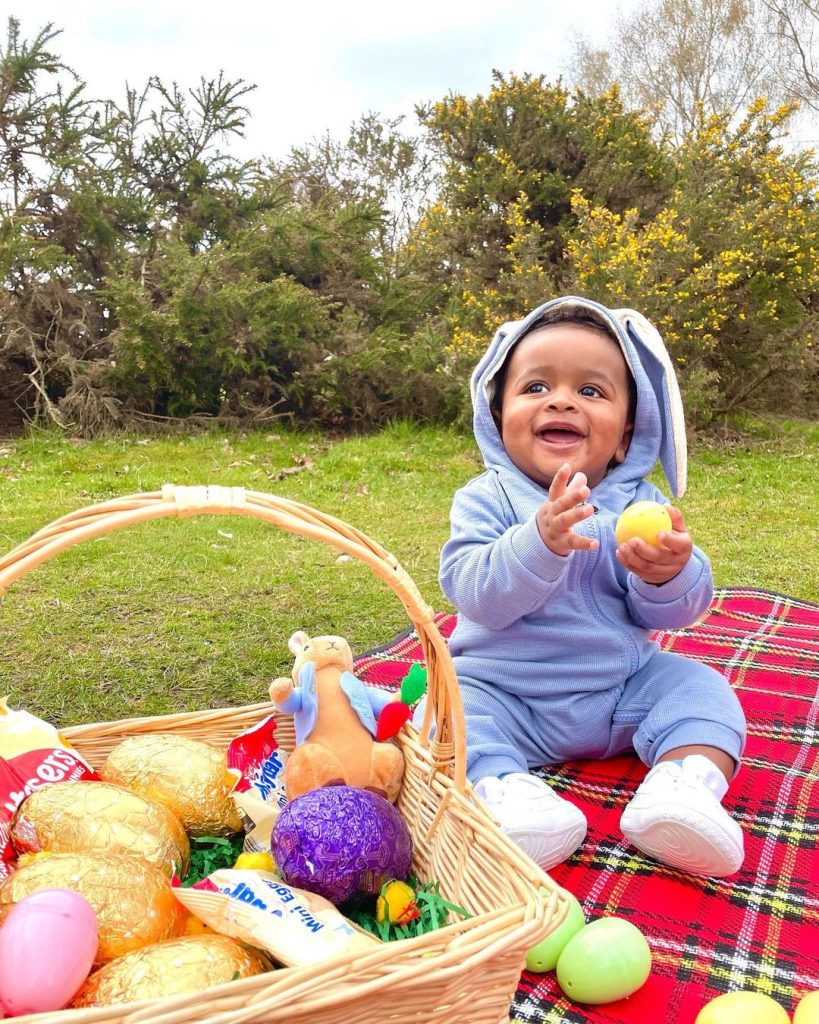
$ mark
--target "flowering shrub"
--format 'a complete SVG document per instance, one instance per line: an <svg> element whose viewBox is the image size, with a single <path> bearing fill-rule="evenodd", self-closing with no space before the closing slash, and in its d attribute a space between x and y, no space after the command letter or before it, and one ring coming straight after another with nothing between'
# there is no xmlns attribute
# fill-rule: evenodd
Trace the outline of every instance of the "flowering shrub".
<svg viewBox="0 0 819 1024"><path fill-rule="evenodd" d="M701 119L696 130L673 146L644 113L625 109L617 88L595 98L534 76L495 75L487 95L450 95L420 111L421 136L412 138L374 117L364 118L345 144L323 139L278 164L232 159L222 146L246 125L245 82L206 78L190 94L153 78L140 98L129 92L126 106L89 100L79 84L67 100L52 78L64 66L50 48L56 34L49 26L28 44L11 18L0 70L10 84L0 110L2 134L18 143L0 163L0 406L88 434L131 421L197 414L238 418L290 415L298 423L367 427L399 415L446 422L467 411L469 372L498 326L558 294L576 292L613 305L634 305L656 321L677 363L690 417L700 420L754 406L791 414L815 407L819 382L815 344L819 303L819 216L813 155L786 153L775 143L788 112L755 104L737 130L721 119Z"/></svg>
<svg viewBox="0 0 819 1024"><path fill-rule="evenodd" d="M501 322L522 316L540 302L563 292L583 295L613 307L634 306L654 320L677 364L689 418L700 423L741 406L804 412L816 398L817 376L815 295L819 286L819 215L816 171L810 154L786 154L774 141L788 110L769 112L760 100L737 129L729 132L727 119L713 118L672 154L674 183L658 206L654 187L648 202L638 193L621 209L593 197L575 178L569 199L571 217L565 217L560 255L549 257L548 227L532 215L531 199L523 192L503 205L502 250L493 280L467 260L452 288L446 314L450 335L446 358L464 377Z"/></svg>
<svg viewBox="0 0 819 1024"><path fill-rule="evenodd" d="M663 209L649 222L640 224L633 210L621 216L592 203L576 190L573 202L579 223L566 249L577 289L606 303L636 305L656 323L678 365L689 412L706 419L742 404L772 406L786 388L790 410L816 396L815 297L819 283L819 212L816 201L817 175L806 155L787 155L771 140L787 111L766 112L763 102L755 104L738 130L729 133L724 119L712 118L697 137L688 139L677 155L679 178Z"/></svg>

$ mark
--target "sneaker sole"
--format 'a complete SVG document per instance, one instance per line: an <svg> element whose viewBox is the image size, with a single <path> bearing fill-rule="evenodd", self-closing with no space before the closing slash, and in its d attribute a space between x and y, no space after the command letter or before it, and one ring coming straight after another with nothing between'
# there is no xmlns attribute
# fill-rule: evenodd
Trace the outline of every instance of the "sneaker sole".
<svg viewBox="0 0 819 1024"><path fill-rule="evenodd" d="M576 827L569 832L558 833L554 835L544 834L543 830L531 831L522 830L504 833L545 872L563 862L579 848L585 838L587 830L585 823L579 823Z"/></svg>
<svg viewBox="0 0 819 1024"><path fill-rule="evenodd" d="M740 868L744 858L743 848L733 843L724 835L710 835L703 831L703 822L695 824L679 820L659 819L641 829L623 827L624 836L636 847L657 860L690 873L714 877L723 877L733 874Z"/></svg>

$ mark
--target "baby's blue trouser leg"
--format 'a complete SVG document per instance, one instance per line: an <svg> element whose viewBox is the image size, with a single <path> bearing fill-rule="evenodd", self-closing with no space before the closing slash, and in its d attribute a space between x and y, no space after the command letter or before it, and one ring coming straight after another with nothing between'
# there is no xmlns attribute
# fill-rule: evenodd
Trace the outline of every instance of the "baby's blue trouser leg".
<svg viewBox="0 0 819 1024"><path fill-rule="evenodd" d="M483 684L473 684L472 680L459 680L466 723L467 757L467 776L474 783L487 776L500 777L511 772L527 772L530 764L538 766L544 762L530 742L533 724L532 711L518 698ZM419 728L423 720L426 697L417 707L413 716L413 723ZM527 761L526 752L532 753L532 759Z"/></svg>
<svg viewBox="0 0 819 1024"><path fill-rule="evenodd" d="M745 718L739 700L725 677L711 667L692 659L668 652L658 652L627 682L613 715L610 746L606 756L621 753L633 747L643 762L651 767L668 751L687 745L713 746L727 753L738 765L744 747L746 732Z"/></svg>
<svg viewBox="0 0 819 1024"><path fill-rule="evenodd" d="M711 745L729 754L738 764L745 742L745 718L738 700L725 677L705 664L669 652L658 652L620 688L565 693L556 690L554 681L544 678L542 694L524 699L477 680L465 678L459 679L466 721L467 775L473 783L487 776L499 777L510 772L526 772L530 768L580 758L602 759L634 749L642 761L652 767L663 754L683 745ZM423 701L412 719L418 726L423 718Z"/></svg>

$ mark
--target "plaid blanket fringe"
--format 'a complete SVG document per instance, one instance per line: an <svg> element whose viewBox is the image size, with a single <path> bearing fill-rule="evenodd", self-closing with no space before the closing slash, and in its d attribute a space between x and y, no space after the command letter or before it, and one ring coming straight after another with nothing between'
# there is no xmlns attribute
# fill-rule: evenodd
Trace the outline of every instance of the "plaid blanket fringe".
<svg viewBox="0 0 819 1024"><path fill-rule="evenodd" d="M718 589L708 613L691 628L654 634L661 648L707 662L725 674L735 688L748 718L748 740L743 765L724 802L745 832L746 860L740 872L724 880L689 876L646 858L625 842L619 830L619 817L647 769L633 756L623 756L604 761L575 762L540 770L557 791L581 807L589 822L588 836L580 850L551 874L581 901L587 920L610 915L627 918L643 930L651 946L653 965L649 981L629 999L594 1007L573 1005L560 991L554 974L523 973L509 1016L521 1024L643 1024L648 1021L692 1024L701 1007L722 992L744 989L767 993L791 1013L803 994L819 989L819 694L819 605L756 589ZM410 629L383 647L356 658L356 674L371 684L394 688L422 654L416 635ZM435 624L448 637L456 621L451 614L438 613Z"/></svg>

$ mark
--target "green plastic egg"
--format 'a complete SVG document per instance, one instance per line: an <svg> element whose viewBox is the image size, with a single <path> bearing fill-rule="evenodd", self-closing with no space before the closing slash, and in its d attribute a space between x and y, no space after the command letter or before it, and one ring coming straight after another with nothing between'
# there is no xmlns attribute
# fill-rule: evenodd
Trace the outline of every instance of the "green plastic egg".
<svg viewBox="0 0 819 1024"><path fill-rule="evenodd" d="M650 975L651 955L647 941L638 928L622 918L608 917L593 921L574 935L565 946L557 961L557 980L566 996L579 1003L597 1004L610 1002L630 995L642 986Z"/></svg>
<svg viewBox="0 0 819 1024"><path fill-rule="evenodd" d="M543 972L554 970L557 964L559 956L568 942L586 923L581 905L574 896L565 890L561 890L564 897L568 903L568 908L566 916L559 926L536 945L528 951L526 959L526 969L532 972Z"/></svg>

